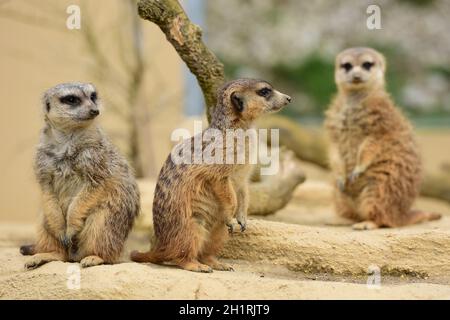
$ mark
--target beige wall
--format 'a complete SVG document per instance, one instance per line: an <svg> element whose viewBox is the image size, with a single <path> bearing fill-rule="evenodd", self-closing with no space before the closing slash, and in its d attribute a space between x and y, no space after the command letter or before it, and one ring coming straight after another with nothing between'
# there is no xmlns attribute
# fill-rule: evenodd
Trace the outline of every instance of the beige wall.
<svg viewBox="0 0 450 320"><path fill-rule="evenodd" d="M34 149L43 123L40 108L40 96L44 90L58 83L75 80L94 82L103 98L117 100L119 94L114 85L115 79L98 82L92 71L95 61L89 54L82 39L80 30L68 30L65 26L67 4L81 3L74 0L14 0L0 3L0 99L0 132L1 142L0 165L0 221L34 221L39 210L39 195L32 168ZM147 166L146 172L155 173L170 151L170 133L177 126L192 128L192 122L182 121L181 108L183 94L181 61L158 28L149 22L142 21L147 72L145 76L142 118L148 119L142 129L142 145L147 146L143 151ZM97 35L101 35L99 45L111 60L114 67L120 69L121 74L126 75L121 62L124 58L117 51L117 35L126 31L126 21L121 14L127 8L122 5L126 0L85 1L89 6L82 9L82 27L86 23L85 14L93 18ZM420 139L426 167L436 168L449 157L447 149L442 150L448 140L449 132L433 132L421 133ZM101 117L102 124L118 146L127 151L127 126L107 104Z"/></svg>
<svg viewBox="0 0 450 320"><path fill-rule="evenodd" d="M67 15L65 11L68 4L76 4L80 1L50 0L46 1L24 0L16 0L0 4L0 90L1 104L0 113L2 145L0 160L0 221L32 221L37 215L39 208L39 195L32 168L34 149L43 123L40 110L40 96L44 90L60 82L73 81L95 82L102 97L112 97L119 92L107 82L111 79L98 83L90 70L95 62L89 55L80 30L68 30L65 25ZM149 119L143 130L148 136L148 145L152 147L145 152L152 155L158 167L169 152L169 135L178 120L181 108L182 83L181 62L158 28L149 22L142 21L144 36L145 55L148 66L148 71L145 76L145 96L142 103L146 115ZM114 36L127 30L121 25L126 22L123 17L123 0L90 1L81 13L83 30L84 16L87 12L93 19L97 34L101 34L99 45L105 51L119 71L125 74L122 61L128 59L113 50L118 47ZM106 105L101 121L116 143L126 150L126 124Z"/></svg>

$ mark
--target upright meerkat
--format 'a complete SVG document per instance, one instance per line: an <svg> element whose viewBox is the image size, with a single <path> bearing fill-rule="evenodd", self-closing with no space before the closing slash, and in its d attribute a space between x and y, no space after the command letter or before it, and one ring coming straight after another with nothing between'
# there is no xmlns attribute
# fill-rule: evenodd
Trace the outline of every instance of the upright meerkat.
<svg viewBox="0 0 450 320"><path fill-rule="evenodd" d="M35 161L35 172L41 189L43 201L43 213L38 232L36 244L21 247L21 253L25 255L33 255L25 264L26 269L32 269L51 261L80 261L83 268L104 263L113 263L117 261L122 251L124 243L139 212L139 194L136 182L132 171L127 163L97 125L95 119L99 114L100 102L95 88L92 84L78 83L65 83L55 86L44 93L43 100L45 126L42 131Z"/></svg>
<svg viewBox="0 0 450 320"><path fill-rule="evenodd" d="M339 215L358 221L352 228L359 230L374 229L382 226L393 227L408 225L424 221L438 219L440 215L411 209L414 200L418 194L421 180L421 163L412 128L408 121L394 105L385 88L384 76L386 65L384 56L371 48L350 48L340 53L336 58L335 79L339 91L326 114L325 124L330 140L330 165L336 180L335 197L335 207Z"/></svg>
<svg viewBox="0 0 450 320"><path fill-rule="evenodd" d="M231 266L219 262L216 258L228 233L227 225L235 213L239 222L245 228L245 217L248 204L247 182L248 176L247 160L244 164L211 164L175 164L170 155L161 169L155 191L153 206L153 218L155 234L155 243L149 252L143 253L135 252L131 253L131 259L138 262L150 262L155 263L172 262L184 269L199 272L210 272L214 269L219 270L233 270ZM266 81L249 79L240 79L226 83L218 92L217 104L212 113L211 123L208 129L217 130L224 138L228 129L248 129L256 118L265 113L278 111L292 99L290 97L275 90ZM224 142L221 150L223 158L228 153L237 154L237 146L230 147ZM192 149L194 138L184 140ZM204 143L201 150L205 150Z"/></svg>

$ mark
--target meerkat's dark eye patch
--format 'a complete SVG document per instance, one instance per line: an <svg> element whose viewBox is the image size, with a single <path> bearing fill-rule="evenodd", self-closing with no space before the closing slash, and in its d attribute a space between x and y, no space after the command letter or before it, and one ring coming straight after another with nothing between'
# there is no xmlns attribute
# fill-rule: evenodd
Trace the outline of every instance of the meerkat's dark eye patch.
<svg viewBox="0 0 450 320"><path fill-rule="evenodd" d="M372 62L367 61L363 63L362 66L365 70L370 70L374 65L374 63Z"/></svg>
<svg viewBox="0 0 450 320"><path fill-rule="evenodd" d="M81 104L81 99L78 97L74 95L68 95L60 98L60 102L64 104L67 104L71 106L77 106Z"/></svg>
<svg viewBox="0 0 450 320"><path fill-rule="evenodd" d="M90 97L91 101L95 103L96 103L98 96L97 98L97 93L95 92L93 92Z"/></svg>
<svg viewBox="0 0 450 320"><path fill-rule="evenodd" d="M352 64L347 62L348 63L345 63L341 64L341 68L345 69L346 72L350 71L353 67L353 65Z"/></svg>
<svg viewBox="0 0 450 320"><path fill-rule="evenodd" d="M257 93L259 96L266 97L266 98L272 93L272 89L267 87L265 87L257 91Z"/></svg>
<svg viewBox="0 0 450 320"><path fill-rule="evenodd" d="M244 102L242 98L240 97L239 97L237 93L233 92L231 95L231 102L233 106L238 112L242 112L244 109Z"/></svg>

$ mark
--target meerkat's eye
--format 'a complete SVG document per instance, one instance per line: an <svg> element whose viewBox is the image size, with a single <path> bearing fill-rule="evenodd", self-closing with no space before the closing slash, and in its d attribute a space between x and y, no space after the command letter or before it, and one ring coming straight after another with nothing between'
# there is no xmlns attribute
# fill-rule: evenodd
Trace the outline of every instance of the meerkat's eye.
<svg viewBox="0 0 450 320"><path fill-rule="evenodd" d="M90 99L95 103L97 99L97 93L95 92L94 91L91 95Z"/></svg>
<svg viewBox="0 0 450 320"><path fill-rule="evenodd" d="M76 106L80 104L81 103L81 99L78 97L74 95L66 95L68 96L61 97L60 100L61 103L70 105L71 106Z"/></svg>
<svg viewBox="0 0 450 320"><path fill-rule="evenodd" d="M362 66L364 69L369 70L374 66L374 63L373 62L369 62L367 61L363 63Z"/></svg>
<svg viewBox="0 0 450 320"><path fill-rule="evenodd" d="M347 62L348 63L345 63L341 64L341 68L345 69L346 72L350 71L353 67L352 64Z"/></svg>
<svg viewBox="0 0 450 320"><path fill-rule="evenodd" d="M266 87L264 88L263 88L257 91L257 94L263 97L268 97L272 91L273 90L267 87Z"/></svg>

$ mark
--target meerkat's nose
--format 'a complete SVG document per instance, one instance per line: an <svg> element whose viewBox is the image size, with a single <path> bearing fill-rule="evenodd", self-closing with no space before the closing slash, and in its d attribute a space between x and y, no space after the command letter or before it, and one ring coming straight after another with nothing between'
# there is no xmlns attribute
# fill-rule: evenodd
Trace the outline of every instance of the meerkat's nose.
<svg viewBox="0 0 450 320"><path fill-rule="evenodd" d="M95 116L99 115L99 110L97 109L92 109L89 111L90 115Z"/></svg>
<svg viewBox="0 0 450 320"><path fill-rule="evenodd" d="M293 100L292 99L290 96L286 95L286 98L289 103Z"/></svg>

